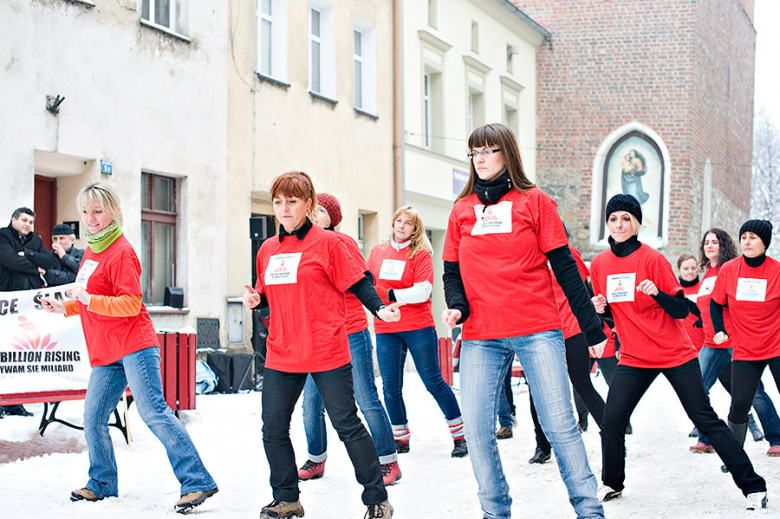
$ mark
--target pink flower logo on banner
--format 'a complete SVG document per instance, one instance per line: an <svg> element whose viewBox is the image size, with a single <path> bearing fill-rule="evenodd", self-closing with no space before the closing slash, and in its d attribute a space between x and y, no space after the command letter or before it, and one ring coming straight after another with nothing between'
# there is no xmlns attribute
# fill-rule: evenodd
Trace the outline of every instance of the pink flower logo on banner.
<svg viewBox="0 0 780 519"><path fill-rule="evenodd" d="M20 315L18 318L20 322L19 327L22 330L24 337L20 337L14 336L13 338L16 342L11 343L13 347L18 350L52 350L58 343L51 341L51 333L42 338L38 332L34 323L28 322L26 317Z"/></svg>

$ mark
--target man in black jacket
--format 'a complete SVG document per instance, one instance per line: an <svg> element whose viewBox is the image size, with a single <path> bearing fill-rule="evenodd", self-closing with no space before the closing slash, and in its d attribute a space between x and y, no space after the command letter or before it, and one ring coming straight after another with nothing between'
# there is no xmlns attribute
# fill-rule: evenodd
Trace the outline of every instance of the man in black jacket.
<svg viewBox="0 0 780 519"><path fill-rule="evenodd" d="M57 286L74 282L84 253L83 249L77 249L74 244L76 238L73 230L70 226L63 224L59 224L54 227L52 234L53 247L51 253L53 266L45 272L45 279L49 286Z"/></svg>
<svg viewBox="0 0 780 519"><path fill-rule="evenodd" d="M28 208L22 207L13 212L9 226L0 230L0 292L9 291L37 289L43 286L43 273L53 265L52 256L45 248L40 237L32 232L35 218L35 212ZM0 416L4 414L15 414L25 416L33 416L21 404L12 406L0 406Z"/></svg>

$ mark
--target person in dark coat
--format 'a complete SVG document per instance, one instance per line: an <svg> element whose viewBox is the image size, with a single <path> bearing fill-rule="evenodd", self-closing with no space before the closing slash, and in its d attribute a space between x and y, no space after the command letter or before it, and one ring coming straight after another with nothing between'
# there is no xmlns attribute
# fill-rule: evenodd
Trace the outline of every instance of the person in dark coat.
<svg viewBox="0 0 780 519"><path fill-rule="evenodd" d="M74 282L85 250L76 248L74 244L76 237L73 230L70 226L63 224L57 224L52 231L52 238L53 244L51 254L53 263L53 267L47 270L44 277L49 286L57 286Z"/></svg>
<svg viewBox="0 0 780 519"><path fill-rule="evenodd" d="M7 291L27 290L40 288L44 286L43 275L53 264L51 254L45 248L40 237L32 232L36 213L31 209L22 207L13 212L9 226L0 229L0 292ZM4 414L12 415L33 416L21 404L11 406L0 406L0 418Z"/></svg>

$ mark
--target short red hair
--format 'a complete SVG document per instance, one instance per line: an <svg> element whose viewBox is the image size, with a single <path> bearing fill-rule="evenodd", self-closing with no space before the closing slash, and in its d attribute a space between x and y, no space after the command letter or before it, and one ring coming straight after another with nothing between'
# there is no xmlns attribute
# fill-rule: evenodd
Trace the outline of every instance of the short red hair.
<svg viewBox="0 0 780 519"><path fill-rule="evenodd" d="M290 171L275 178L271 187L271 199L281 196L289 198L299 198L303 200L311 199L316 206L316 195L311 178L305 172L297 171Z"/></svg>

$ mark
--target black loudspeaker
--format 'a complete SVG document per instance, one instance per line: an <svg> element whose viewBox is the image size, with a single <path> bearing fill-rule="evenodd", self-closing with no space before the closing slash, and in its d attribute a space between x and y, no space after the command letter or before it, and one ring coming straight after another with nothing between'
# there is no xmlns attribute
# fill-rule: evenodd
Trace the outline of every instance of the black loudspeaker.
<svg viewBox="0 0 780 519"><path fill-rule="evenodd" d="M179 309L183 308L184 304L183 300L184 294L183 288L179 287L165 287L164 296L164 305Z"/></svg>
<svg viewBox="0 0 780 519"><path fill-rule="evenodd" d="M218 383L214 390L215 392L226 393L235 393L241 390L247 389L251 389L253 380L252 367L253 355L242 353L232 353L212 352L207 355L207 363L218 376Z"/></svg>
<svg viewBox="0 0 780 519"><path fill-rule="evenodd" d="M275 230L273 217L267 216L262 216L258 217L250 217L250 238L254 240L264 240L275 234Z"/></svg>
<svg viewBox="0 0 780 519"><path fill-rule="evenodd" d="M212 369L218 377L218 381L214 391L220 393L227 393L231 392L231 368L230 355L220 352L212 352L207 355L207 363Z"/></svg>

